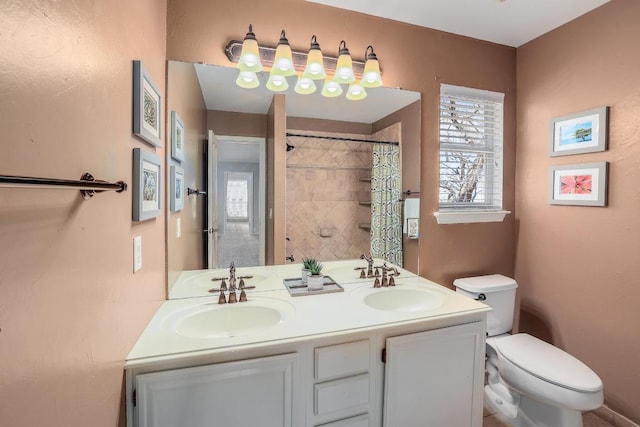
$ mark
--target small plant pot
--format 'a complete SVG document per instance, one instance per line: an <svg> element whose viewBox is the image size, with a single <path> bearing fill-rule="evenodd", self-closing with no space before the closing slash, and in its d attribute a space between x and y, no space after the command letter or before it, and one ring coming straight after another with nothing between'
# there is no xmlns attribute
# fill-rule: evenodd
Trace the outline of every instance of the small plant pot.
<svg viewBox="0 0 640 427"><path fill-rule="evenodd" d="M322 275L308 275L308 279L307 286L308 290L312 291L317 290L322 290L323 288L324 280L324 276Z"/></svg>
<svg viewBox="0 0 640 427"><path fill-rule="evenodd" d="M301 278L302 284L307 285L308 283L308 281L309 269L307 269L303 268L302 270L301 268Z"/></svg>

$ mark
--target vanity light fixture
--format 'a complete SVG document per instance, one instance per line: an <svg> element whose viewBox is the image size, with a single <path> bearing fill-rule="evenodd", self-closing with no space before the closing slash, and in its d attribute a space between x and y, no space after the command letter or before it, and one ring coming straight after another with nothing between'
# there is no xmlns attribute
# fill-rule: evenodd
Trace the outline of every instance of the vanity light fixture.
<svg viewBox="0 0 640 427"><path fill-rule="evenodd" d="M366 62L360 85L365 88L372 88L382 86L382 82L379 64L379 62L372 46L371 45L366 48L365 54Z"/></svg>
<svg viewBox="0 0 640 427"><path fill-rule="evenodd" d="M262 71L263 67L260 60L259 48L256 37L252 30L252 26L250 23L249 29L242 43L242 50L236 67L242 71L247 71L255 73Z"/></svg>
<svg viewBox="0 0 640 427"><path fill-rule="evenodd" d="M289 89L288 76L296 75L296 69L299 73L295 89L298 94L311 94L317 91L315 80L325 80L321 93L326 97L338 97L344 92L342 85L349 85L346 98L350 100L364 99L367 95L366 88L374 88L382 85L380 66L372 46L368 46L365 52L366 62L353 60L344 40L340 41L338 58L323 55L315 34L311 38L310 49L306 52L292 51L286 36L285 30L281 31L278 47L262 46L258 44L251 24L248 31L243 42L232 40L225 46L225 53L229 60L236 62L240 72L236 81L237 86L250 89L260 86L258 72L263 70L263 64L270 68L269 77L266 86L270 91L281 92ZM327 73L333 71L333 77L327 77Z"/></svg>
<svg viewBox="0 0 640 427"><path fill-rule="evenodd" d="M321 80L326 78L326 72L324 66L324 61L323 56L315 35L312 35L311 41L310 48L307 55L307 61L305 69L303 73L303 77L308 78L314 80Z"/></svg>
<svg viewBox="0 0 640 427"><path fill-rule="evenodd" d="M336 71L333 80L338 83L343 84L349 84L355 81L355 76L353 71L352 60L349 50L346 45L346 41L342 40L339 45L339 52L338 61L336 67Z"/></svg>

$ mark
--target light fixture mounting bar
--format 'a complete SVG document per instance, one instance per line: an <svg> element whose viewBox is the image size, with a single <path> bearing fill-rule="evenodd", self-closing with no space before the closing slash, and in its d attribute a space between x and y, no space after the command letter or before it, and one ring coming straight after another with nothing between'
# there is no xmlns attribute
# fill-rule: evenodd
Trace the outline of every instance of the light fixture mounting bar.
<svg viewBox="0 0 640 427"><path fill-rule="evenodd" d="M230 40L225 47L225 53L230 62L238 63L242 49L242 41L234 40ZM263 45L259 45L260 61L267 67L272 67L275 55L276 47L267 46ZM292 57L296 71L304 71L308 56L307 52L292 50ZM337 58L327 56L323 54L323 61L325 69L332 72L336 71ZM358 79L362 77L365 63L364 61L352 59L353 72Z"/></svg>

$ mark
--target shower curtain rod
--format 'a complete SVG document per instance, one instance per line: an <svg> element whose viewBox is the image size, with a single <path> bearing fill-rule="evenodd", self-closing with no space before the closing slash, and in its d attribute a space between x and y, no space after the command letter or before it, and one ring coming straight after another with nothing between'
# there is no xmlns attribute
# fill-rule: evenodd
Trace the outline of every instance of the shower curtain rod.
<svg viewBox="0 0 640 427"><path fill-rule="evenodd" d="M324 136L318 135L314 135L298 134L287 132L286 136L311 138L333 140L339 140L346 141L361 142L381 144L399 145L399 142L395 141L382 141L365 139L361 139L342 137Z"/></svg>

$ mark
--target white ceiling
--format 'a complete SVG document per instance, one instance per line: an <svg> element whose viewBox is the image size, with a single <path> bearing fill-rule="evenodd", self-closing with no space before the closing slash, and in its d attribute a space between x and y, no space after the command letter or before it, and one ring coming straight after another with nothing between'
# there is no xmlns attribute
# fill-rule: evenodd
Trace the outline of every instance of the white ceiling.
<svg viewBox="0 0 640 427"><path fill-rule="evenodd" d="M290 87L286 92L286 112L289 117L303 117L363 123L372 123L420 99L420 93L392 88L381 87L367 90L368 96L362 101L349 101L343 96L336 98L327 98L322 96L319 90L311 95L299 95L293 89L295 82L295 77L288 77ZM268 111L274 93L265 88L268 76L266 72L259 73L260 87L253 89L246 89L238 87L235 83L238 73L237 68L200 64L194 64L201 87L205 103L208 110L215 110L264 114Z"/></svg>
<svg viewBox="0 0 640 427"><path fill-rule="evenodd" d="M608 2L610 0L392 0L306 0L312 2L399 21L514 47L518 47Z"/></svg>

